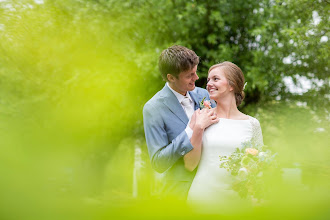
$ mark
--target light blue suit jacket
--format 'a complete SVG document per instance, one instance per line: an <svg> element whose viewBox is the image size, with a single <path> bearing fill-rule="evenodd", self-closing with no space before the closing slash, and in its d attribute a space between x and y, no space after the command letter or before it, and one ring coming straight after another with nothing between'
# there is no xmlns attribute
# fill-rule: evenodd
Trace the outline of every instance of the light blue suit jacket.
<svg viewBox="0 0 330 220"><path fill-rule="evenodd" d="M187 171L184 166L183 156L193 149L189 139L185 131L185 129L189 120L177 98L169 88L165 85L162 90L155 94L144 106L143 111L144 130L150 158L152 166L156 171L161 173L165 172L164 184L161 192L166 194L178 196L182 198L186 196L196 171L191 172ZM199 108L199 103L205 96L207 101L209 98L208 92L204 89L197 87L189 93L195 104L195 110Z"/></svg>

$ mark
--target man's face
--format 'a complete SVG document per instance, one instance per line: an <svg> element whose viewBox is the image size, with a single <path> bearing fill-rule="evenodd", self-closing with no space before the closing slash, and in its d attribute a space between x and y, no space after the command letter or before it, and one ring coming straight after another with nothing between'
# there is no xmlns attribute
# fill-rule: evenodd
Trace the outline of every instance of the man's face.
<svg viewBox="0 0 330 220"><path fill-rule="evenodd" d="M195 89L195 81L199 79L199 78L196 72L197 72L197 64L193 69L186 71L180 73L177 78L169 74L171 76L168 76L169 82L170 85L172 89L179 93L185 96L187 91L191 91Z"/></svg>

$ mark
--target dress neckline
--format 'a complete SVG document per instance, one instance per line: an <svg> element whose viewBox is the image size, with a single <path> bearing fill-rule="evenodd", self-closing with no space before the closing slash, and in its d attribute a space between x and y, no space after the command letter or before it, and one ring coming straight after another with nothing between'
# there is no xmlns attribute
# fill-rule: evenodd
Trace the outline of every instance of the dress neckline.
<svg viewBox="0 0 330 220"><path fill-rule="evenodd" d="M220 117L218 118L221 119L229 120L236 121L249 121L250 120L250 116L248 116L248 119L231 119Z"/></svg>

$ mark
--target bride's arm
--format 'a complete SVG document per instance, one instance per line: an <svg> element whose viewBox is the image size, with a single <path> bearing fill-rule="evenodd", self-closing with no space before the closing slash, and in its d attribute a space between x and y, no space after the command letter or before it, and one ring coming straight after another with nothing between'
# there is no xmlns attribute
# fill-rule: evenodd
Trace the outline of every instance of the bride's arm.
<svg viewBox="0 0 330 220"><path fill-rule="evenodd" d="M190 140L191 143L193 147L193 149L184 156L184 160L185 168L190 171L192 171L196 168L199 163L201 154L202 142L202 138L204 131L205 130L200 127L195 125L192 129L193 129L193 134Z"/></svg>
<svg viewBox="0 0 330 220"><path fill-rule="evenodd" d="M193 132L192 136L190 140L191 143L193 147L193 149L184 156L184 160L185 168L190 171L193 171L198 165L200 160L201 154L202 143L202 139L205 128L206 128L212 124L217 123L219 120L214 113L214 112L207 109L203 109L202 111L198 110L193 114L191 122L189 126L192 128Z"/></svg>

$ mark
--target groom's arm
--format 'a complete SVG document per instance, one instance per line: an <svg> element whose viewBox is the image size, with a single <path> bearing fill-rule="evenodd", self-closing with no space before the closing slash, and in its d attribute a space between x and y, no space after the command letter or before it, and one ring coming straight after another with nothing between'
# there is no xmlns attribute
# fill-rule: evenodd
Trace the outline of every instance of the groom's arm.
<svg viewBox="0 0 330 220"><path fill-rule="evenodd" d="M152 166L156 171L161 173L165 171L177 162L178 159L183 157L186 154L193 149L189 139L184 129L177 137L170 141L168 137L163 119L156 109L150 104L146 104L143 110L143 116L145 135L150 158Z"/></svg>

